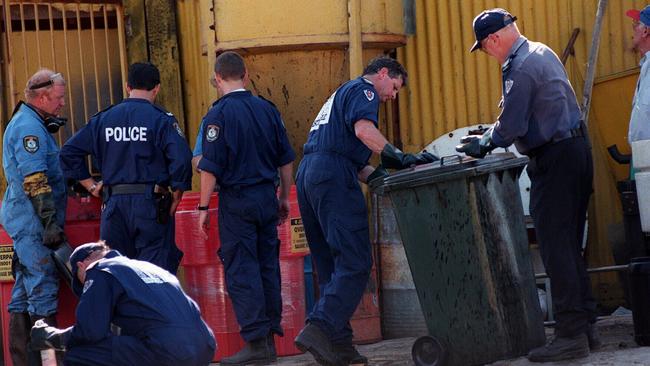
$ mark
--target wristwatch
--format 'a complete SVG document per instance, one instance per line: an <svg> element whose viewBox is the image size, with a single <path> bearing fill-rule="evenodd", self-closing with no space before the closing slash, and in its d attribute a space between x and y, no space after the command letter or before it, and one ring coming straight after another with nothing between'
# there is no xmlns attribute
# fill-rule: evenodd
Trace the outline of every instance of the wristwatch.
<svg viewBox="0 0 650 366"><path fill-rule="evenodd" d="M209 210L209 206L208 205L204 206L198 205L197 208L197 210L202 211L207 211Z"/></svg>

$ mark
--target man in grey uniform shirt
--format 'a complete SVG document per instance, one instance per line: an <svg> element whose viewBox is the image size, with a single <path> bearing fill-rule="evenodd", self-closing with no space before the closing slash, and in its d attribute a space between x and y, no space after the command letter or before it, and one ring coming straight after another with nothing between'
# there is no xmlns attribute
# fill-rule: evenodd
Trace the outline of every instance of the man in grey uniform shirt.
<svg viewBox="0 0 650 366"><path fill-rule="evenodd" d="M531 183L530 209L545 268L550 277L556 318L555 337L545 345L531 351L528 356L531 362L544 362L584 357L588 355L590 346L596 347L598 342L591 324L596 320L595 303L581 250L588 202L592 191L593 168L590 144L575 95L563 66L555 53L544 44L530 41L521 35L515 22L516 18L503 9L489 9L476 16L473 24L476 40L471 51L479 49L498 60L502 66L502 89L501 112L494 126L480 137L465 137L456 149L479 159L496 147L505 147L514 143L519 152L531 157L527 170Z"/></svg>

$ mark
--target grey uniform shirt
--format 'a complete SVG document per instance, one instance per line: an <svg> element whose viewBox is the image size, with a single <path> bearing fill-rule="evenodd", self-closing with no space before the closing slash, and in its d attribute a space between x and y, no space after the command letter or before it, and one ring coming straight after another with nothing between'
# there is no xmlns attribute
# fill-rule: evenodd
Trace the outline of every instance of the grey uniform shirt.
<svg viewBox="0 0 650 366"><path fill-rule="evenodd" d="M574 90L569 81L564 67L555 53L543 43L529 41L522 35L514 44L506 61L502 67L502 99L500 105L502 111L496 122L492 138L494 144L503 148L513 143L521 154L528 154L532 150L548 143L571 136L571 130L580 126L580 112Z"/></svg>

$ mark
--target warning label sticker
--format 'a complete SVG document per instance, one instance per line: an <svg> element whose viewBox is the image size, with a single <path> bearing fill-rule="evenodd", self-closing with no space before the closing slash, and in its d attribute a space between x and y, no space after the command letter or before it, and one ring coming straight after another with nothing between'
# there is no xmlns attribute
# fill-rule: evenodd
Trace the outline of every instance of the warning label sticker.
<svg viewBox="0 0 650 366"><path fill-rule="evenodd" d="M291 230L291 253L305 253L309 251L308 243L306 237L304 229L301 218L290 218Z"/></svg>
<svg viewBox="0 0 650 366"><path fill-rule="evenodd" d="M1 245L0 248L0 281L14 281L11 271L11 266L13 254L14 250L13 251L13 246Z"/></svg>

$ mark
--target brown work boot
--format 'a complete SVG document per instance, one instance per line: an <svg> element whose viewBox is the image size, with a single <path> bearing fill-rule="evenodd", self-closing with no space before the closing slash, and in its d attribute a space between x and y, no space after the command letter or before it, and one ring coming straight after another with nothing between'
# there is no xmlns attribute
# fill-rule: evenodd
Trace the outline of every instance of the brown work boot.
<svg viewBox="0 0 650 366"><path fill-rule="evenodd" d="M338 356L341 360L349 365L368 365L368 358L360 354L354 345L350 344L334 344L334 350Z"/></svg>
<svg viewBox="0 0 650 366"><path fill-rule="evenodd" d="M554 337L546 344L530 351L527 357L530 362L547 362L564 360L582 358L589 355L589 349L587 336L584 332L572 337Z"/></svg>
<svg viewBox="0 0 650 366"><path fill-rule="evenodd" d="M602 347L602 343L599 332L598 328L595 323L590 323L588 326L586 333L588 340L589 349L592 351L597 350Z"/></svg>

